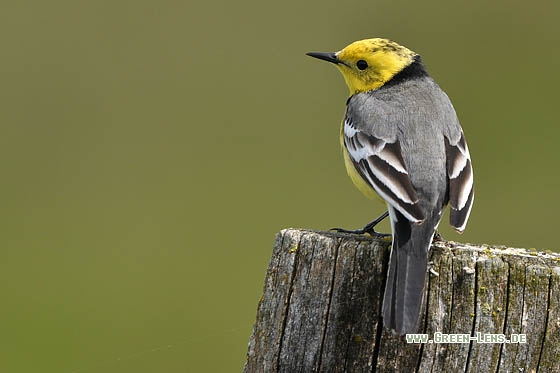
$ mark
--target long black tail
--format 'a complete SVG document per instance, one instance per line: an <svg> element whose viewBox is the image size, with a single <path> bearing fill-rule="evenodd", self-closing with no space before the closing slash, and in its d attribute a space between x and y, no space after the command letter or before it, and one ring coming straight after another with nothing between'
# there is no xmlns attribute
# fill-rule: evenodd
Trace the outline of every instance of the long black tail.
<svg viewBox="0 0 560 373"><path fill-rule="evenodd" d="M413 224L397 211L390 207L393 235L393 239L382 309L382 314L385 326L400 335L411 333L417 333L424 296L428 261L428 253L440 215L427 218L421 225Z"/></svg>

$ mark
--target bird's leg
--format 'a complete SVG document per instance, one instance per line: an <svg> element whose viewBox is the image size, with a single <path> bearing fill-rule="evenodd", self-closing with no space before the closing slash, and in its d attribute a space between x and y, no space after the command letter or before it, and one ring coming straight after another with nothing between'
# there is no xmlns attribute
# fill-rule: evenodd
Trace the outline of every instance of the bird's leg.
<svg viewBox="0 0 560 373"><path fill-rule="evenodd" d="M360 229L354 230L348 230L340 228L332 228L330 229L342 233L359 234L363 234L367 233L374 237L385 237L392 236L389 234L379 233L374 230L374 227L388 216L388 210L386 212Z"/></svg>

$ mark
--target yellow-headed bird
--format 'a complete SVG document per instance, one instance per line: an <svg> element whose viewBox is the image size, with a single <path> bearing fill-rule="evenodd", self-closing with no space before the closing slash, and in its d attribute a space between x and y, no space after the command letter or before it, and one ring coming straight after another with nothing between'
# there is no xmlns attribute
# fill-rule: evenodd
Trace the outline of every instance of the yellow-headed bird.
<svg viewBox="0 0 560 373"><path fill-rule="evenodd" d="M464 134L449 98L427 73L419 55L403 46L387 39L373 38L354 42L337 53L309 52L310 56L334 63L341 72L351 92L341 130L341 140L347 172L357 188L367 196L379 195L386 201L389 211L360 230L344 232L378 234L372 228L389 214L393 240L382 310L384 325L399 335L417 332L424 295L428 262L428 252L445 205L450 205L450 223L459 233L465 229L474 199L473 176L470 157Z"/></svg>

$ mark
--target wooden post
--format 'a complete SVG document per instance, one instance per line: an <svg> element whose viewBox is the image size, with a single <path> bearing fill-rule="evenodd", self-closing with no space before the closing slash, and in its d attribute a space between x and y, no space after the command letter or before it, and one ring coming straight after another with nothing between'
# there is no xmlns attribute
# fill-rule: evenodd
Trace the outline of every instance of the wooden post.
<svg viewBox="0 0 560 373"><path fill-rule="evenodd" d="M560 255L501 247L475 246L449 242L435 242L431 249L432 272L428 277L424 314L419 332L435 340L435 333L458 334L482 338L495 338L489 334L502 334L509 339L514 334L525 335L526 343L484 343L468 340L464 343L407 343L406 338L394 336L382 326L380 313L390 242L365 236L287 229L277 235L271 260L265 279L264 293L258 305L257 318L249 344L245 372L372 372L457 372L560 372Z"/></svg>

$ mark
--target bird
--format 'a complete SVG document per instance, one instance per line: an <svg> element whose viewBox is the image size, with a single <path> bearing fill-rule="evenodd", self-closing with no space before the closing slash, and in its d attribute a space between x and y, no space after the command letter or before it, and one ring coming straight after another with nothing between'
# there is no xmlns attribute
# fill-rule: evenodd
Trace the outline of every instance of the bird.
<svg viewBox="0 0 560 373"><path fill-rule="evenodd" d="M474 183L471 159L464 133L450 99L428 73L420 55L404 46L386 38L373 38L353 42L338 52L308 52L309 56L333 63L342 74L349 90L340 136L346 170L355 186L368 197L378 196L387 204L387 211L360 230L333 229L341 232L383 236L374 230L374 226L389 215L392 241L381 311L384 326L398 336L418 332L425 294L429 250L446 205L450 208L449 223L459 234L465 230L474 200Z"/></svg>

